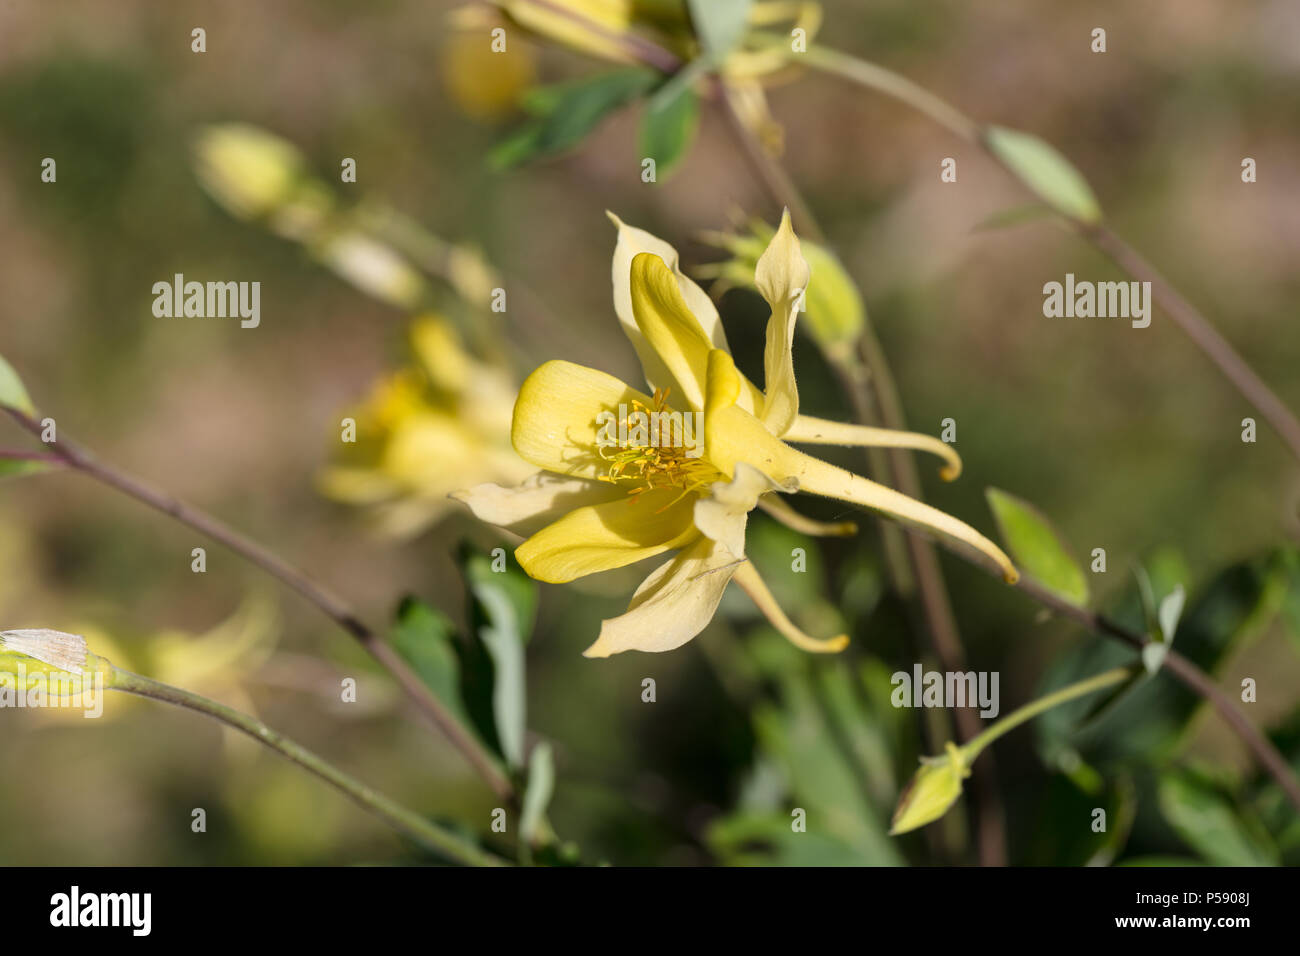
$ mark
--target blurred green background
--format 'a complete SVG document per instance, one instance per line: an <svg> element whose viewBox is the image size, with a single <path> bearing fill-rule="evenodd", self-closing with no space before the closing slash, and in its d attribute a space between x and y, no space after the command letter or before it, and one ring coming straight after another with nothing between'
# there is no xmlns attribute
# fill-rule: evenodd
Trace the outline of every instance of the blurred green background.
<svg viewBox="0 0 1300 956"><path fill-rule="evenodd" d="M257 3L18 2L0 4L0 350L19 371L42 412L109 460L222 517L347 596L370 622L389 621L402 595L415 594L463 621L465 594L452 555L462 537L489 548L505 542L459 510L409 541L377 534L361 513L321 496L316 478L335 453L339 417L407 359L407 314L358 293L293 244L227 215L198 186L189 147L202 126L231 120L255 124L293 141L340 199L381 198L444 239L477 248L511 283L523 283L573 334L539 335L514 308L497 334L518 378L548 358L570 358L637 382L639 368L611 310L607 209L678 246L688 267L718 258L697 236L751 215L777 216L709 103L694 147L670 179L641 182L635 106L613 117L575 154L503 173L489 169L484 156L519 119L506 104L533 77L549 83L604 68L579 55L513 38L505 67L448 24L453 4L400 0ZM1002 487L1039 505L1080 557L1104 546L1110 570L1089 578L1102 606L1122 600L1138 560L1169 568L1197 599L1226 566L1264 554L1299 533L1297 465L1261 420L1258 444L1241 443L1241 419L1256 414L1161 315L1140 333L1121 321L1044 319L1045 281L1120 278L1087 244L1044 223L991 232L974 227L1024 197L990 160L902 106L823 75L803 74L768 90L773 115L785 128L785 162L860 288L898 379L911 427L932 433L953 416L966 473L950 486L923 468L930 502L992 533L984 487ZM670 655L582 659L603 618L620 613L646 568L611 573L577 587L542 586L539 622L528 649L530 730L556 745L559 779L550 819L590 862L693 865L714 862L969 862L960 816L899 842L881 836L900 781L949 733L888 705L888 674L920 659L902 609L884 593L877 535L813 544L755 517L755 559L794 618L819 634L846 620L855 642L840 660L809 660L773 642L736 588L702 637ZM1292 408L1300 408L1300 269L1300 19L1292 2L1100 2L1088 5L826 0L822 41L902 72L980 119L1035 132L1061 149L1090 180L1114 226L1205 312ZM0 625L75 630L118 663L245 707L403 803L483 833L495 800L452 749L428 735L379 671L319 613L219 547L77 475L14 478L0 485ZM313 778L191 714L114 697L103 721L24 711L0 711L0 864L350 863L422 860L408 844ZM1135 788L1127 857L1208 858L1169 809L1190 787L1221 793L1235 839L1268 859L1293 859L1297 827L1254 779L1240 745L1214 718L1200 717L1174 751L1143 751L1127 763L1101 756L1107 801ZM1003 713L1037 694L1053 661L1100 640L1055 619L977 570L946 556L943 563L972 668L1001 672ZM1034 730L1020 730L996 747L1014 862L1079 863L1099 852L1084 824L1052 822L1073 805L1102 805L1039 759ZM1300 704L1294 573L1289 592L1226 649L1218 672L1233 695L1243 675L1261 682L1248 715L1261 726L1281 726ZM151 285L173 275L262 282L261 326L153 317ZM738 290L721 303L740 367L761 380L763 303ZM849 417L811 341L796 347L804 407L815 415ZM811 549L808 575L782 573L794 546ZM361 704L338 704L341 677L361 677ZM788 840L792 806L824 821ZM337 183L343 156L357 159L358 183ZM208 546L208 573L191 573L191 548ZM1092 27L1108 29L1108 53L1089 52ZM939 182L942 158L958 159L958 183ZM1243 156L1258 160L1259 182L1240 182ZM57 184L39 181L45 156L57 158ZM25 446L19 430L2 425L0 446ZM207 53L190 52L193 27L207 29ZM207 809L208 833L190 832L194 807ZM642 678L656 678L658 702L641 702ZM845 512L829 502L803 509L826 519ZM1198 770L1154 781L1170 762Z"/></svg>

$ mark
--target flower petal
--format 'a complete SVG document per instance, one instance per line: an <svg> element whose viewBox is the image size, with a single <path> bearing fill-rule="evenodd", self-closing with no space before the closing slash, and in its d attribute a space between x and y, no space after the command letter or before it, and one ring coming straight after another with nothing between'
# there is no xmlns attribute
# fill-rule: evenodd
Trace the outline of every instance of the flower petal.
<svg viewBox="0 0 1300 956"><path fill-rule="evenodd" d="M799 451L773 436L763 423L733 403L739 392L739 378L729 355L716 349L709 358L708 399L705 412L705 454L709 462L723 474L730 474L738 462L751 463L780 484L796 481L800 491L845 500L946 536L991 559L998 565L1009 584L1020 578L1010 559L997 545L969 525L944 512L908 496Z"/></svg>
<svg viewBox="0 0 1300 956"><path fill-rule="evenodd" d="M943 458L946 463L940 470L941 477L948 482L959 477L962 467L960 457L952 446L932 436L913 432L842 423L799 415L781 437L784 441L797 443L842 445L846 446L903 448L930 452Z"/></svg>
<svg viewBox="0 0 1300 956"><path fill-rule="evenodd" d="M598 639L583 654L587 657L605 657L628 650L659 652L671 650L686 643L702 631L712 618L724 591L736 568L742 566L724 547L706 537L700 537L671 560L652 572L634 594L626 614L604 621Z"/></svg>
<svg viewBox="0 0 1300 956"><path fill-rule="evenodd" d="M704 535L722 545L734 558L744 558L745 533L748 515L758 503L761 496L775 490L794 491L791 487L783 488L758 469L746 463L736 463L733 479L729 482L717 482L710 486L708 496L698 499L694 506L694 524Z"/></svg>
<svg viewBox="0 0 1300 956"><path fill-rule="evenodd" d="M794 374L792 350L796 318L810 279L810 269L800 250L799 242L793 231L788 209L783 212L781 224L757 264L755 272L756 286L772 310L767 329L764 362L765 373L764 390L766 400L760 418L774 434L781 435L794 421L798 413L798 394Z"/></svg>
<svg viewBox="0 0 1300 956"><path fill-rule="evenodd" d="M543 364L524 380L514 407L511 438L517 453L535 467L571 476L594 478L607 472L609 466L598 454L597 437L600 427L596 419L604 410L617 414L619 405L639 401L649 406L654 403L650 397L631 388L614 376L576 364L557 360Z"/></svg>
<svg viewBox="0 0 1300 956"><path fill-rule="evenodd" d="M684 403L691 410L702 409L708 354L714 346L698 320L689 309L673 274L661 258L651 253L639 253L632 260L629 279L633 317L648 346L669 376L667 383L654 381L655 387L672 387L675 392L669 403L680 406Z"/></svg>
<svg viewBox="0 0 1300 956"><path fill-rule="evenodd" d="M540 471L514 487L507 487L494 483L483 483L466 490L452 492L450 497L466 504L477 518L520 535L530 535L577 508L610 501L627 499L626 491L611 484L590 479L567 477Z"/></svg>
<svg viewBox="0 0 1300 956"><path fill-rule="evenodd" d="M564 583L589 574L624 566L657 554L680 547L697 534L692 523L694 496L673 488L658 488L616 500L578 508L532 535L516 549L516 556L524 570L535 579L551 583Z"/></svg>
<svg viewBox="0 0 1300 956"><path fill-rule="evenodd" d="M648 232L626 224L611 212L606 213L618 230L618 238L613 259L612 272L615 310L624 331L637 353L647 382L653 388L670 388L675 396L688 396L685 387L669 369L668 365L647 339L637 322L633 307L631 272L632 261L640 254L649 253L661 259L676 281L687 310L693 315L712 348L729 349L721 321L712 299L692 280L681 271L678 252L670 244ZM747 410L755 411L763 406L763 392L746 379L739 404Z"/></svg>
<svg viewBox="0 0 1300 956"><path fill-rule="evenodd" d="M632 57L621 40L629 31L631 23L631 5L617 0L568 0L561 4L545 5L526 0L498 0L498 4L522 27L541 36L582 52L615 62L632 62Z"/></svg>
<svg viewBox="0 0 1300 956"><path fill-rule="evenodd" d="M681 272L677 250L665 241L644 230L627 225L613 213L606 212L618 230L612 270L615 310L623 329L635 347L644 340L633 314L630 281L631 262L639 253L650 253L661 258L674 277L687 307L696 318L713 348L729 349L716 306L708 295L691 279Z"/></svg>
<svg viewBox="0 0 1300 956"><path fill-rule="evenodd" d="M734 577L775 628L793 644L803 650L815 653L837 653L843 650L850 641L846 634L827 639L815 639L803 632L791 622L780 607L750 561L737 568Z"/></svg>

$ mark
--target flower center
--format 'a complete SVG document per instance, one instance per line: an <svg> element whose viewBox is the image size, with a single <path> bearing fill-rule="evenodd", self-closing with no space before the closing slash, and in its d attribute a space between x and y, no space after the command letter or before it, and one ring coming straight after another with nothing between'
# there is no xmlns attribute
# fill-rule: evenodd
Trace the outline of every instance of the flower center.
<svg viewBox="0 0 1300 956"><path fill-rule="evenodd" d="M648 490L662 488L679 488L682 493L669 504L675 503L688 493L701 492L714 482L727 480L716 468L701 457L703 442L702 413L674 412L667 404L668 389L656 389L651 406L634 399L629 406L620 406L617 418L617 442L602 443L596 450L609 467L598 479L612 484L628 486L628 496L636 496Z"/></svg>

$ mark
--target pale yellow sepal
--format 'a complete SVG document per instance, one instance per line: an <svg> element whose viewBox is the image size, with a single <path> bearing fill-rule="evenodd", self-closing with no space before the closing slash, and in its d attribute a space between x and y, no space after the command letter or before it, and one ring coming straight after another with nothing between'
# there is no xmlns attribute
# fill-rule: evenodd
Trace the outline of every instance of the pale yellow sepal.
<svg viewBox="0 0 1300 956"><path fill-rule="evenodd" d="M517 534L526 536L557 520L575 508L618 500L627 500L626 491L609 483L539 472L518 485L509 488L495 483L483 483L466 490L452 492L451 497L466 504L477 518Z"/></svg>
<svg viewBox="0 0 1300 956"><path fill-rule="evenodd" d="M717 482L710 486L708 495L697 500L694 506L694 524L703 534L722 545L735 558L744 558L745 534L748 516L763 495L776 491L791 493L798 489L792 484L779 485L758 469L744 463L737 463L733 479L729 482Z"/></svg>
<svg viewBox="0 0 1300 956"><path fill-rule="evenodd" d="M700 536L671 560L652 572L634 594L626 614L603 621L599 638L584 653L585 657L598 658L630 650L661 652L674 649L688 642L702 631L712 618L728 583L740 564L724 547L706 537Z"/></svg>
<svg viewBox="0 0 1300 956"><path fill-rule="evenodd" d="M653 388L671 389L671 395L686 396L687 392L643 334L634 315L631 274L633 260L640 254L651 254L661 259L677 283L683 301L698 323L711 348L729 349L717 309L712 300L696 283L681 271L679 253L672 245L644 230L628 225L611 212L606 213L619 231L612 263L612 280L615 311L621 327L636 351L647 383ZM750 411L757 411L763 404L762 391L746 380L738 404Z"/></svg>

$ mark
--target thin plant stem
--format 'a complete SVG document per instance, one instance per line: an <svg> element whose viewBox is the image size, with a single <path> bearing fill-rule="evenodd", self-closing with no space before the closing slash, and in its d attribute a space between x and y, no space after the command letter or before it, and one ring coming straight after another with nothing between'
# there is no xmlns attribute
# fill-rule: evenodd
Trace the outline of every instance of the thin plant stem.
<svg viewBox="0 0 1300 956"><path fill-rule="evenodd" d="M50 453L8 449L0 449L0 461L7 460L23 461L63 465L64 461L60 456Z"/></svg>
<svg viewBox="0 0 1300 956"><path fill-rule="evenodd" d="M248 735L319 777L427 849L468 866L506 866L504 861L450 832L367 786L257 719L206 697L113 667L108 686L113 689L171 704L209 716Z"/></svg>
<svg viewBox="0 0 1300 956"><path fill-rule="evenodd" d="M1211 323L1192 305L1143 257L1123 239L1104 225L1075 224L1078 231L1111 259L1120 269L1141 281L1151 282L1152 299L1274 428L1287 444L1296 458L1300 460L1300 421Z"/></svg>
<svg viewBox="0 0 1300 956"><path fill-rule="evenodd" d="M1300 811L1300 782L1286 760L1268 738L1255 727L1230 697L1197 665L1171 648L1165 655L1163 666L1191 691L1212 705L1224 721L1253 755L1261 767L1272 776L1295 807ZM1143 634L1127 628L1103 615L1063 600L1026 575L1015 586L1038 603L1082 625L1092 631L1120 641L1139 650L1148 641ZM978 563L987 570L1000 576L1001 572L990 564ZM971 556L953 551L969 560Z"/></svg>
<svg viewBox="0 0 1300 956"><path fill-rule="evenodd" d="M1105 225L1084 222L1067 217L1078 233L1111 259L1123 271L1139 281L1151 282L1152 297L1179 329L1197 346L1251 405L1265 418L1288 446L1294 456L1300 461L1300 420L1196 307L1178 292L1148 261ZM803 62L903 102L939 123L965 140L977 146L1020 181L999 155L990 149L980 125L928 91L892 71L827 48L813 46L804 53L792 55L792 62Z"/></svg>
<svg viewBox="0 0 1300 956"><path fill-rule="evenodd" d="M824 234L806 202L782 165L774 160L747 128L736 107L733 96L722 79L715 76L712 80L712 90L724 116L750 168L771 199L790 210L797 231L817 242L824 242Z"/></svg>
<svg viewBox="0 0 1300 956"><path fill-rule="evenodd" d="M919 534L884 523L885 554L896 586L915 582L930 643L944 671L965 671L965 653L940 566L932 544ZM822 350L853 405L856 418L863 424L873 424L878 419L888 428L902 430L907 426L890 365L869 326L860 338L859 352ZM736 138L774 201L790 209L810 237L819 238L824 236L807 204L782 166L760 145L740 117L721 80L721 102ZM981 865L998 866L1006 864L1006 838L1005 817L997 787L996 769L991 760L981 765L973 781L977 843ZM889 449L884 456L889 468L877 477L915 499L922 500L922 490L912 457L903 449ZM979 732L980 722L973 707L952 709L958 737L965 742ZM879 469L880 457L868 455L870 463Z"/></svg>
<svg viewBox="0 0 1300 956"><path fill-rule="evenodd" d="M968 762L973 762L980 753L994 741L1016 727L1063 703L1122 682L1134 674L1133 667L1119 667L1067 686L1020 707L973 738L962 747Z"/></svg>
<svg viewBox="0 0 1300 956"><path fill-rule="evenodd" d="M1300 459L1300 422L1213 327L1210 323L1135 251L1105 226L1076 223L1076 229L1136 279L1152 282L1153 295L1165 311L1272 425ZM812 47L798 59L898 99L923 113L965 139L988 150L979 126L943 101L904 78L885 69L823 47ZM1212 680L1191 661L1170 650L1163 665L1188 688L1213 705L1223 719L1300 810L1300 783L1281 754ZM1140 634L1126 630L1105 617L1067 603L1024 576L1016 587L1047 607L1081 623L1093 631L1140 648L1146 639ZM968 562L974 559L968 553L953 551ZM996 155L988 153L1005 166Z"/></svg>
<svg viewBox="0 0 1300 956"><path fill-rule="evenodd" d="M211 515L96 459L89 451L62 435L45 445L69 467L171 517L218 542L296 591L357 641L390 672L421 713L442 732L500 798L515 802L514 786L480 744L463 727L399 655L340 598L273 553ZM40 438L42 429L36 418L12 407L4 408L25 430Z"/></svg>

